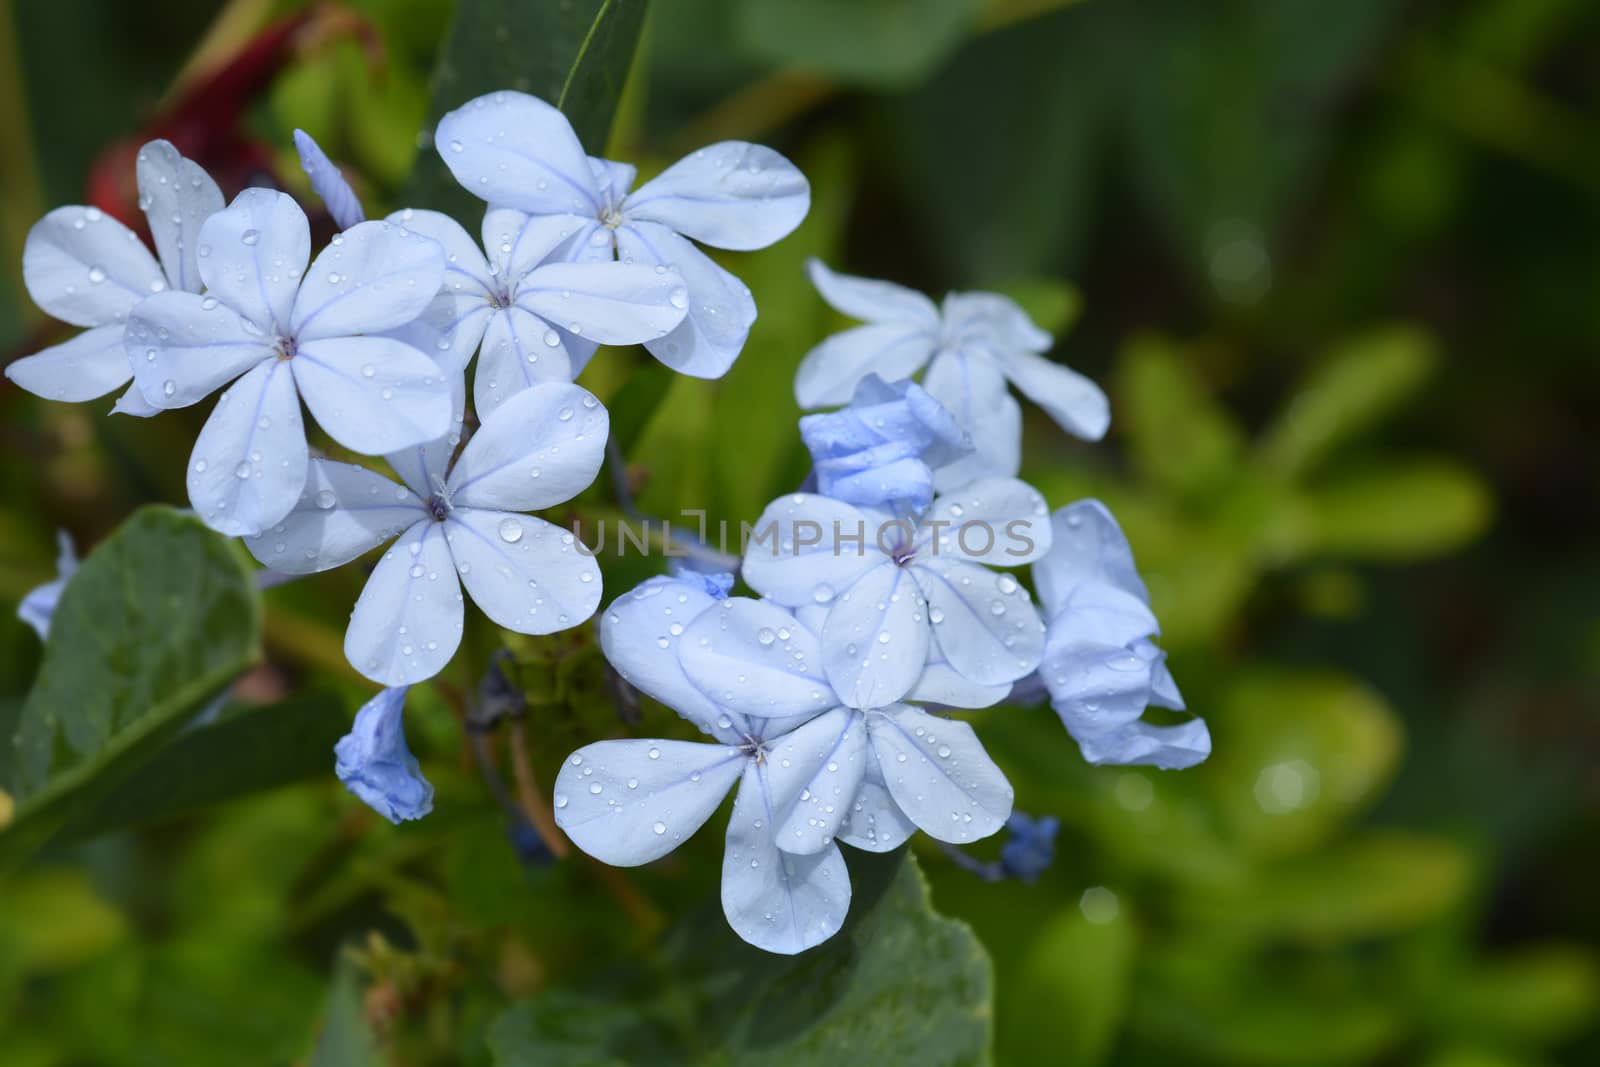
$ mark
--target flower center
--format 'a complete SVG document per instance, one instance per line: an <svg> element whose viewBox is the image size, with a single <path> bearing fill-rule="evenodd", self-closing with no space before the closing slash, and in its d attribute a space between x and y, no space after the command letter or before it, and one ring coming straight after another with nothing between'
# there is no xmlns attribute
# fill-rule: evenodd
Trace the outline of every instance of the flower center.
<svg viewBox="0 0 1600 1067"><path fill-rule="evenodd" d="M274 349L278 359L286 361L292 359L297 353L297 341L292 337L278 337Z"/></svg>
<svg viewBox="0 0 1600 1067"><path fill-rule="evenodd" d="M442 494L434 494L427 498L424 504L435 522L442 522L446 520L451 510L451 506Z"/></svg>
<svg viewBox="0 0 1600 1067"><path fill-rule="evenodd" d="M599 217L602 224L608 229L615 230L623 223L623 217L619 208L614 206L609 206L602 211Z"/></svg>

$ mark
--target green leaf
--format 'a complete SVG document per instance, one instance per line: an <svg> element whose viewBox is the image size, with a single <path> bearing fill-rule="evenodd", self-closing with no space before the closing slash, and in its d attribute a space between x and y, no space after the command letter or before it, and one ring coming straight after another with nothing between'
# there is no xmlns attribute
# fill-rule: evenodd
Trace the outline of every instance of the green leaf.
<svg viewBox="0 0 1600 1067"><path fill-rule="evenodd" d="M1447 553L1473 540L1484 530L1492 514L1492 500L1481 478L1451 460L1410 460L1383 462L1343 473L1311 489L1299 503L1302 509L1296 516L1306 540L1303 552L1341 558L1416 559Z"/></svg>
<svg viewBox="0 0 1600 1067"><path fill-rule="evenodd" d="M82 807L60 833L64 839L77 840L176 815L290 783L331 775L333 747L349 726L342 700L328 693L312 693L294 697L277 704L239 709L218 721L184 733L117 784L97 803Z"/></svg>
<svg viewBox="0 0 1600 1067"><path fill-rule="evenodd" d="M1051 1050L1051 1062L1070 1067L1103 1063L1109 1053L1126 1014L1133 989L1136 940L1132 920L1123 916L1104 923L1090 923L1075 903L1038 928L1034 943L1014 974L1003 974L1000 1005L1002 1050Z"/></svg>
<svg viewBox="0 0 1600 1067"><path fill-rule="evenodd" d="M625 457L629 456L665 399L674 377L673 370L653 359L648 359L637 364L623 385L607 404L612 438Z"/></svg>
<svg viewBox="0 0 1600 1067"><path fill-rule="evenodd" d="M309 1067L382 1067L384 1061L379 1053L376 1039L363 1011L360 976L356 966L342 957L335 973L328 1001L326 1018L309 1061Z"/></svg>
<svg viewBox="0 0 1600 1067"><path fill-rule="evenodd" d="M880 88L904 87L917 81L958 45L984 0L810 0L802 4L787 0L746 0L736 8L736 31L741 44L754 55L769 62L795 66L857 84Z"/></svg>
<svg viewBox="0 0 1600 1067"><path fill-rule="evenodd" d="M1268 469L1289 477L1308 471L1336 447L1384 417L1412 395L1430 373L1437 358L1431 339L1417 328L1398 326L1377 330L1341 344L1304 383L1259 445Z"/></svg>
<svg viewBox="0 0 1600 1067"><path fill-rule="evenodd" d="M854 896L847 926L824 945L795 957L771 956L743 943L728 929L720 910L692 919L667 939L656 959L631 971L605 975L584 991L560 989L511 1010L494 1025L489 1036L497 1067L532 1067L543 1063L764 1064L836 1066L841 1063L987 1064L991 1033L991 965L969 927L932 911L926 883L910 855L850 855Z"/></svg>
<svg viewBox="0 0 1600 1067"><path fill-rule="evenodd" d="M1143 474L1153 482L1187 496L1206 496L1237 479L1243 443L1239 428L1215 401L1195 365L1197 353L1158 337L1147 335L1130 342L1117 366L1117 423L1129 439L1134 459Z"/></svg>
<svg viewBox="0 0 1600 1067"><path fill-rule="evenodd" d="M152 753L258 657L261 612L250 571L239 548L206 529L197 519L166 508L147 508L135 514L91 554L65 590L55 614L38 679L22 710L16 737L16 818L0 835L0 869L17 862L50 837L83 804L98 798Z"/></svg>
<svg viewBox="0 0 1600 1067"><path fill-rule="evenodd" d="M560 3L519 0L458 0L454 19L434 71L429 109L430 127L447 112L480 95L501 90L516 90L539 96L563 110L589 154L602 154L637 45L648 0L564 0ZM422 152L405 191L405 202L450 213L475 233L485 205L459 186L432 149Z"/></svg>
<svg viewBox="0 0 1600 1067"><path fill-rule="evenodd" d="M1491 1045L1548 1044L1569 1039L1591 1026L1600 1007L1600 967L1593 953L1574 946L1544 945L1520 949L1515 953L1481 964L1464 974L1452 977L1434 998L1433 1010L1441 1029L1454 1035L1479 1037Z"/></svg>

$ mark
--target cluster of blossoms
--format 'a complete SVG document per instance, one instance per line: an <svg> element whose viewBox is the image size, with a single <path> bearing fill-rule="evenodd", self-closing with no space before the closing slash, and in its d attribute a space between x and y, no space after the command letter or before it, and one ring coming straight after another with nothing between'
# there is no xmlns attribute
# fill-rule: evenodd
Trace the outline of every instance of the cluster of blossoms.
<svg viewBox="0 0 1600 1067"><path fill-rule="evenodd" d="M540 99L507 91L473 100L438 123L434 145L458 181L486 202L480 244L451 217L414 207L372 222L326 155L297 131L303 165L341 232L313 260L307 215L283 192L248 188L226 206L215 183L163 141L141 151L137 175L159 262L129 229L86 207L52 211L28 236L24 277L39 306L87 332L6 369L23 388L56 400L90 400L134 381L114 410L143 418L221 393L188 461L188 495L202 521L243 543L274 574L319 573L386 545L352 611L344 648L353 667L383 687L336 750L339 778L394 822L426 814L433 799L400 728L406 689L441 672L462 640L465 592L499 627L546 634L585 623L602 603L600 567L572 533L529 513L564 503L591 485L604 461L610 423L601 401L573 382L601 344L638 344L682 374L719 378L737 358L757 313L751 291L696 246L756 250L788 235L808 212L809 186L791 162L761 146L728 142L699 150L636 189L633 166L587 156L563 115ZM728 921L745 940L773 952L798 953L839 930L851 893L840 844L878 852L900 847L916 829L957 846L1012 828L1001 865L1031 878L1047 860L1057 824L1012 812L1013 790L968 723L942 712L982 709L1042 688L1089 761L1185 767L1205 758L1211 745L1202 720L1162 728L1141 721L1147 705L1182 709L1127 542L1103 506L1084 500L1051 514L1042 495L1019 479L1022 418L1011 384L1077 437L1099 439L1109 424L1107 398L1087 379L1043 357L1053 342L1013 302L992 293L951 293L941 306L899 285L836 274L813 261L810 278L830 305L867 323L827 339L806 357L794 386L802 408L840 408L799 420L815 469L804 490L768 506L738 570L755 597L732 597L735 576L680 569L615 598L598 626L604 653L622 678L683 716L710 740L604 739L570 755L554 784L555 821L581 849L614 865L649 863L694 833L736 786L721 889ZM314 453L301 408L348 453L383 457L397 477ZM54 591L29 600L30 621L45 628ZM467 371L476 356L470 397L478 429L467 438ZM1040 606L1010 569L1030 564Z"/></svg>

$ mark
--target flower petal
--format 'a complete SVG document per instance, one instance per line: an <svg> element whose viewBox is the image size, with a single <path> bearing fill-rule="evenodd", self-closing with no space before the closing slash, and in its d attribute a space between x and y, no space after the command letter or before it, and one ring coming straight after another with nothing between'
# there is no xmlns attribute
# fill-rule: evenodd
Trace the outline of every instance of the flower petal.
<svg viewBox="0 0 1600 1067"><path fill-rule="evenodd" d="M602 209L594 177L587 158L567 118L555 107L531 95L508 90L480 96L443 116L435 130L435 144L442 159L464 189L490 203L540 215L572 213L597 217Z"/></svg>
<svg viewBox="0 0 1600 1067"><path fill-rule="evenodd" d="M674 231L652 222L639 221L617 228L616 237L618 250L626 264L630 262L643 267L661 267L678 274L687 292L677 294L687 305L687 314L667 334L643 342L655 358L678 372L699 378L717 378L725 374L741 351L757 313L755 303L747 286Z"/></svg>
<svg viewBox="0 0 1600 1067"><path fill-rule="evenodd" d="M807 272L814 286L825 301L842 314L870 323L902 323L919 327L928 332L937 332L940 326L940 313L933 301L921 293L891 282L837 273L828 268L820 259L812 258L807 261Z"/></svg>
<svg viewBox="0 0 1600 1067"><path fill-rule="evenodd" d="M1041 606L1052 616L1083 582L1100 581L1117 587L1148 603L1147 590L1137 571L1131 548L1116 521L1104 504L1095 499L1085 499L1059 508L1052 516L1052 543L1049 551L1034 562L1032 570Z"/></svg>
<svg viewBox="0 0 1600 1067"><path fill-rule="evenodd" d="M1017 351L1044 352L1054 343L1051 335L1040 329L1017 303L1008 297L992 292L950 292L943 301L942 318L951 334L979 338L995 357Z"/></svg>
<svg viewBox="0 0 1600 1067"><path fill-rule="evenodd" d="M323 203L334 223L340 230L347 230L364 221L366 217L359 199L342 173L310 135L297 128L292 133L303 171L307 174L312 190Z"/></svg>
<svg viewBox="0 0 1600 1067"><path fill-rule="evenodd" d="M30 229L23 249L23 277L34 303L51 316L74 325L89 327L119 323L138 302L167 288L167 282L159 264L132 230L95 208L72 206L52 210Z"/></svg>
<svg viewBox="0 0 1600 1067"><path fill-rule="evenodd" d="M633 344L662 338L682 321L689 297L682 278L673 272L659 273L647 266L612 263L552 263L537 267L518 283L514 296L517 305L550 322L561 324L567 331L607 344Z"/></svg>
<svg viewBox="0 0 1600 1067"><path fill-rule="evenodd" d="M258 535L244 538L247 549L261 563L283 573L298 574L319 572L343 565L394 537L428 516L418 495L377 473L356 465L315 458L309 462L304 488L292 510L282 521Z"/></svg>
<svg viewBox="0 0 1600 1067"><path fill-rule="evenodd" d="M787 158L769 148L745 142L731 141L711 145L682 158L628 196L622 207L625 218L656 223L713 247L736 250L752 250L766 247L792 232L803 220L810 206L810 191L806 178Z"/></svg>
<svg viewBox="0 0 1600 1067"><path fill-rule="evenodd" d="M387 221L433 240L441 246L445 256L445 276L442 284L447 290L488 298L496 291L494 274L484 253L466 229L452 217L441 212L424 209L406 208L388 215Z"/></svg>
<svg viewBox="0 0 1600 1067"><path fill-rule="evenodd" d="M748 761L727 828L721 894L725 914L734 931L747 942L769 952L792 955L825 941L842 927L851 897L848 871L837 846L830 845L814 855L792 856L780 852L776 846L778 813L770 798L763 764Z"/></svg>
<svg viewBox="0 0 1600 1067"><path fill-rule="evenodd" d="M151 405L140 390L135 382L119 396L113 406L112 413L141 418L149 418L161 413L161 409Z"/></svg>
<svg viewBox="0 0 1600 1067"><path fill-rule="evenodd" d="M1045 498L1035 488L1015 478L988 478L969 483L964 488L937 497L919 527L919 546L938 555L999 566L1013 566L1036 561L1050 550L1053 531Z"/></svg>
<svg viewBox="0 0 1600 1067"><path fill-rule="evenodd" d="M254 536L280 523L296 504L308 474L308 448L293 377L283 362L271 360L260 363L222 394L196 440L188 465L187 485L192 506L208 526L228 536Z"/></svg>
<svg viewBox="0 0 1600 1067"><path fill-rule="evenodd" d="M836 835L836 840L866 851L880 853L891 851L903 845L917 828L894 800L883 781L881 769L869 743L865 756L868 768L854 800Z"/></svg>
<svg viewBox="0 0 1600 1067"><path fill-rule="evenodd" d="M299 205L288 194L261 188L247 188L227 208L210 216L201 226L197 251L199 272L209 294L246 317L268 334L286 334L298 288L310 257L309 222Z"/></svg>
<svg viewBox="0 0 1600 1067"><path fill-rule="evenodd" d="M447 474L451 460L461 440L465 413L465 384L463 374L449 374L452 410L450 430L443 437L389 454L384 457L405 484L421 499L441 491L447 483Z"/></svg>
<svg viewBox="0 0 1600 1067"><path fill-rule="evenodd" d="M250 368L273 358L274 352L258 325L215 299L185 292L166 292L142 301L130 316L124 338L125 359L145 400L157 408L170 409L191 405Z"/></svg>
<svg viewBox="0 0 1600 1067"><path fill-rule="evenodd" d="M690 681L678 660L682 634L695 618L719 602L703 589L672 577L660 576L649 579L612 602L600 624L601 645L607 659L624 680L709 733L714 733L714 725L725 712Z"/></svg>
<svg viewBox="0 0 1600 1067"><path fill-rule="evenodd" d="M871 570L839 596L827 618L822 635L823 662L829 681L847 708L866 709L881 707L902 699L923 673L929 652L929 626L923 597L908 570L886 562Z"/></svg>
<svg viewBox="0 0 1600 1067"><path fill-rule="evenodd" d="M300 345L317 339L336 338L397 328L417 318L440 291L445 275L445 251L437 241L388 221L372 221L359 224L335 236L332 243L312 263L292 307L291 326Z"/></svg>
<svg viewBox="0 0 1600 1067"><path fill-rule="evenodd" d="M494 310L484 333L481 353L474 380L474 404L479 417L486 417L508 400L538 383L569 383L574 375L562 335L544 320L522 307L513 306Z"/></svg>
<svg viewBox="0 0 1600 1067"><path fill-rule="evenodd" d="M30 393L46 399L67 402L79 402L102 396L127 382L133 376L124 342L125 327L118 323L89 329L67 341L16 360L6 367L5 376Z"/></svg>
<svg viewBox="0 0 1600 1067"><path fill-rule="evenodd" d="M1170 770L1188 769L1204 761L1211 753L1212 743L1206 723L1200 718L1166 727L1137 722L1096 734L1074 735L1086 760L1092 764L1122 766L1141 765Z"/></svg>
<svg viewBox="0 0 1600 1067"><path fill-rule="evenodd" d="M679 659L688 678L716 703L738 713L763 718L811 714L839 705L838 699L821 673L821 648L815 636L775 604L745 598L732 598L701 613L688 625L679 644Z"/></svg>
<svg viewBox="0 0 1600 1067"><path fill-rule="evenodd" d="M636 866L664 857L700 828L721 803L750 760L738 749L719 744L657 739L602 740L579 749L563 762L554 786L554 815L556 823L583 852L613 866Z"/></svg>
<svg viewBox="0 0 1600 1067"><path fill-rule="evenodd" d="M421 774L419 764L406 745L403 728L403 709L408 687L396 687L383 690L361 707L350 732L335 745L335 774L351 793L397 826L401 821L421 818L432 810L433 787Z"/></svg>
<svg viewBox="0 0 1600 1067"><path fill-rule="evenodd" d="M1026 396L1042 408L1067 432L1084 440L1097 441L1104 437L1110 422L1109 402L1104 392L1093 381L1071 369L1036 354L1018 351L1009 354L1002 360L1007 377Z"/></svg>
<svg viewBox="0 0 1600 1067"><path fill-rule="evenodd" d="M1000 703L1012 694L1013 685L1009 682L996 685L983 685L966 678L950 665L939 643L937 626L930 631L929 660L922 674L905 698L908 703L942 705L949 708L975 710L990 707Z"/></svg>
<svg viewBox="0 0 1600 1067"><path fill-rule="evenodd" d="M868 738L887 788L899 808L923 831L939 840L962 845L986 837L1000 829L1012 812L1013 789L987 753L969 724L937 717L909 705L895 705L867 717Z"/></svg>
<svg viewBox="0 0 1600 1067"><path fill-rule="evenodd" d="M1051 620L1047 644L1049 648L1078 644L1101 644L1123 648L1159 633L1158 622L1145 601L1133 593L1101 581L1087 581L1079 585L1058 603Z"/></svg>
<svg viewBox="0 0 1600 1067"><path fill-rule="evenodd" d="M531 215L511 208L491 206L486 212L481 227L483 246L491 264L490 273L507 292L512 291L520 280L536 267L564 251L563 246L582 231L585 235L599 225L595 219L583 220L570 215Z"/></svg>
<svg viewBox="0 0 1600 1067"><path fill-rule="evenodd" d="M854 327L828 337L806 354L796 374L795 395L800 407L805 409L848 404L862 378L875 373L888 382L910 377L926 363L936 348L936 335L930 327L893 322ZM935 392L935 398L948 409L950 404ZM970 434L972 429L963 422L962 427Z"/></svg>
<svg viewBox="0 0 1600 1067"><path fill-rule="evenodd" d="M525 634L551 633L583 623L597 610L603 591L598 563L572 533L542 519L505 512L458 507L451 514L447 524L451 549L463 584L480 609L498 625Z"/></svg>
<svg viewBox="0 0 1600 1067"><path fill-rule="evenodd" d="M336 337L304 343L289 363L304 400L323 429L340 444L361 454L382 455L441 438L450 431L452 411L446 371L411 345L386 337Z"/></svg>
<svg viewBox="0 0 1600 1067"><path fill-rule="evenodd" d="M158 139L147 143L140 150L135 164L141 204L168 282L174 289L198 294L203 287L197 257L200 230L205 220L225 207L223 195L215 182L200 165L185 157L169 141Z"/></svg>
<svg viewBox="0 0 1600 1067"><path fill-rule="evenodd" d="M610 423L607 411L589 391L572 384L546 382L520 392L491 414L464 448L449 476L448 489L454 505L512 511L540 510L566 501L592 484L604 459Z"/></svg>
<svg viewBox="0 0 1600 1067"><path fill-rule="evenodd" d="M957 490L974 481L992 477L1015 477L1021 465L1021 408L1010 394L1004 376L986 359L946 351L933 360L923 381L924 388L954 415L971 440L973 453L935 470L935 488L941 492Z"/></svg>
<svg viewBox="0 0 1600 1067"><path fill-rule="evenodd" d="M394 686L423 682L445 668L460 643L463 623L463 600L443 525L430 519L414 524L381 556L354 607L345 638L345 656L360 673L379 684Z"/></svg>
<svg viewBox="0 0 1600 1067"><path fill-rule="evenodd" d="M771 746L767 761L768 779L781 817L776 843L785 852L793 854L816 854L831 844L856 800L869 759L864 718L855 710L839 708L817 717L786 734Z"/></svg>
<svg viewBox="0 0 1600 1067"><path fill-rule="evenodd" d="M760 593L792 608L812 604L828 604L866 573L889 559L877 545L878 519L848 504L813 494L798 493L778 499L765 509L751 532L742 567L743 578Z"/></svg>
<svg viewBox="0 0 1600 1067"><path fill-rule="evenodd" d="M1013 682L1037 668L1044 648L1045 628L1025 589L1008 575L998 575L977 565L953 559L919 557L911 569L928 603L928 614L950 666L969 680L986 686Z"/></svg>

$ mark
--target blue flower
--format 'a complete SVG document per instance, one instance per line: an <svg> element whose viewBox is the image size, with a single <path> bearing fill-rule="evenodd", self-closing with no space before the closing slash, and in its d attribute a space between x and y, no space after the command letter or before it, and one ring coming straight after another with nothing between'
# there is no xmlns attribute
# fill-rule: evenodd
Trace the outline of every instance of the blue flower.
<svg viewBox="0 0 1600 1067"><path fill-rule="evenodd" d="M646 739L603 741L580 748L563 766L555 786L556 821L581 849L608 863L635 866L664 856L699 828L737 783L738 790L727 831L721 900L730 925L747 941L768 951L791 954L820 943L841 928L849 904L850 886L837 841L879 852L899 847L918 826L946 841L970 841L999 829L1011 809L1011 788L968 727L899 703L871 710L846 707L814 667L822 655L816 634L799 617L765 601L714 598L697 584L657 577L617 600L606 613L601 628L603 649L623 678L672 708L714 740L704 743Z"/></svg>
<svg viewBox="0 0 1600 1067"><path fill-rule="evenodd" d="M655 343L683 322L687 300L683 279L673 270L656 270L642 264L566 262L562 252L577 228L571 218L531 216L507 208L491 207L484 216L482 234L489 257L457 222L440 212L407 209L390 216L391 220L435 240L445 249L448 263L442 298L413 324L413 343L447 354L452 366L463 367L482 346L474 386L474 406L482 418L520 391L542 381L572 382L595 344Z"/></svg>
<svg viewBox="0 0 1600 1067"><path fill-rule="evenodd" d="M828 338L807 354L796 376L795 393L802 409L847 403L858 382L872 372L889 381L908 377L927 367L923 384L970 436L975 453L936 472L935 486L942 493L983 477L1014 476L1020 468L1021 410L1008 391L1008 382L1040 406L1067 432L1088 440L1099 440L1109 425L1109 404L1104 394L1092 381L1042 356L1053 343L1013 301L994 293L950 293L939 309L925 295L891 283L833 273L818 260L809 262L810 278L826 301L838 310L867 323Z"/></svg>
<svg viewBox="0 0 1600 1067"><path fill-rule="evenodd" d="M499 92L474 99L441 119L434 134L437 151L462 186L491 205L551 219L567 236L555 257L562 260L621 261L681 274L688 315L668 334L644 342L658 360L682 373L705 378L722 377L739 354L757 313L748 287L709 258L693 242L735 251L763 248L790 233L806 215L811 197L806 179L786 158L767 148L742 142L724 142L695 151L631 193L636 170L630 165L587 156L565 116L549 103L523 93ZM571 337L563 341L576 374L594 351L593 337L587 343Z"/></svg>
<svg viewBox="0 0 1600 1067"><path fill-rule="evenodd" d="M727 572L705 572L690 566L679 564L672 568L673 577L678 582L696 587L714 600L722 600L727 598L731 592L735 581L734 574Z"/></svg>
<svg viewBox="0 0 1600 1067"><path fill-rule="evenodd" d="M63 529L57 532L58 545L57 578L35 588L28 593L19 604L17 615L19 619L35 629L41 640L47 640L50 622L67 582L76 571L79 563L70 537Z"/></svg>
<svg viewBox="0 0 1600 1067"><path fill-rule="evenodd" d="M421 775L418 763L407 747L403 727L403 709L408 687L403 686L382 690L359 710L351 731L337 742L335 774L351 793L394 824L423 817L432 810L433 787Z"/></svg>
<svg viewBox="0 0 1600 1067"><path fill-rule="evenodd" d="M1091 764L1149 765L1178 770L1200 764L1211 752L1211 740L1204 720L1197 719L1164 728L1139 721L1148 705L1184 711L1185 704L1165 664L1165 655L1153 641L1160 631L1124 535L1104 504L1090 498L1059 509L1053 516L1054 536L1050 551L1034 564L1034 576L1050 622L1040 672L1057 712Z"/></svg>
<svg viewBox="0 0 1600 1067"><path fill-rule="evenodd" d="M308 176L313 191L323 202L335 224L341 230L347 230L367 219L359 199L339 169L327 156L313 138L302 130L294 129L293 136L303 169Z"/></svg>
<svg viewBox="0 0 1600 1067"><path fill-rule="evenodd" d="M867 374L857 386L849 406L832 413L803 416L799 423L800 433L813 458L819 493L862 507L921 514L933 499L933 470L971 451L966 435L950 413L917 384L904 380L889 385L875 374Z"/></svg>
<svg viewBox="0 0 1600 1067"><path fill-rule="evenodd" d="M1053 816L1031 817L1021 812L1014 812L1006 822L1007 838L1001 847L1000 864L1003 873L1026 883L1033 883L1053 862L1055 840L1060 828L1059 819Z"/></svg>
<svg viewBox="0 0 1600 1067"><path fill-rule="evenodd" d="M781 604L796 608L819 605L827 609L821 628L822 667L833 688L853 707L881 706L904 698L967 707L983 707L1003 699L1011 683L1037 669L1044 644L1044 626L1025 589L1009 575L993 573L986 565L1017 565L1037 559L1049 548L1051 533L1045 502L1037 491L1013 478L974 482L960 493L941 496L920 517L897 519L822 496L797 494L777 500L764 511L747 546L741 573L752 588ZM948 671L927 672L929 661L946 662Z"/></svg>
<svg viewBox="0 0 1600 1067"><path fill-rule="evenodd" d="M544 520L516 513L556 506L589 486L603 461L609 418L597 399L575 384L542 383L517 395L489 416L451 464L458 440L464 390L458 375L442 395L457 404L453 432L434 441L387 456L403 485L363 467L327 460L311 460L303 473L304 487L280 523L244 543L259 561L286 573L312 573L339 566L398 536L378 562L352 612L344 652L357 670L380 684L395 686L423 681L444 668L459 645L463 624L462 587L497 625L525 634L544 634L574 626L590 617L600 602L601 584L598 564L570 532Z"/></svg>
<svg viewBox="0 0 1600 1067"><path fill-rule="evenodd" d="M189 406L232 380L202 430L191 454L187 482L192 505L206 524L227 535L255 535L278 524L304 489L308 450L300 407L302 400L335 442L367 455L391 452L442 437L450 427L450 398L445 375L433 360L407 343L375 335L412 321L432 300L444 280L445 256L438 243L387 222L364 222L341 234L307 267L311 243L306 216L290 196L264 189L248 189L199 228L197 255L207 294L165 292L141 302L129 315L126 343L138 386L149 403L162 409Z"/></svg>
<svg viewBox="0 0 1600 1067"><path fill-rule="evenodd" d="M128 314L146 297L171 290L197 294L203 288L196 255L200 227L225 204L220 190L204 170L163 139L143 145L135 163L140 205L149 224L157 255L153 257L131 229L94 207L72 206L52 210L28 232L23 255L24 282L36 304L55 318L88 329L69 341L15 361L6 368L6 376L31 393L47 399L76 402L97 398L127 383L133 375L123 337ZM144 417L156 413L137 388L128 391L113 410Z"/></svg>

